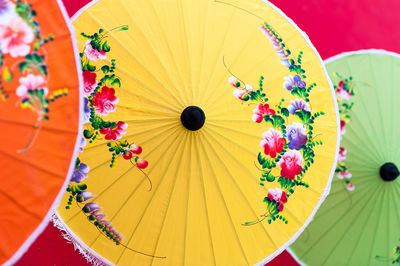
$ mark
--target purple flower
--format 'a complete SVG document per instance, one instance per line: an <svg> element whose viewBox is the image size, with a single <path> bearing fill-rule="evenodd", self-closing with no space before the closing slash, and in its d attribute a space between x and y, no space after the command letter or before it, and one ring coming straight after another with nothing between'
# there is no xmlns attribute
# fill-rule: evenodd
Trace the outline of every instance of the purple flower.
<svg viewBox="0 0 400 266"><path fill-rule="evenodd" d="M83 148L87 145L87 142L85 138L83 138L81 139L80 148L80 152L83 152Z"/></svg>
<svg viewBox="0 0 400 266"><path fill-rule="evenodd" d="M293 100L295 101L291 100L291 103L288 108L289 113L293 115L297 110L303 110L309 112L311 112L310 105L302 99L295 98L297 99Z"/></svg>
<svg viewBox="0 0 400 266"><path fill-rule="evenodd" d="M89 121L91 112L89 107L88 104L88 100L85 96L84 99L84 110L83 119L83 123L88 123Z"/></svg>
<svg viewBox="0 0 400 266"><path fill-rule="evenodd" d="M87 200L95 197L97 196L93 196L91 192L85 191L83 192L81 192L81 196L83 197L84 201L88 201Z"/></svg>
<svg viewBox="0 0 400 266"><path fill-rule="evenodd" d="M82 163L80 163L79 167L78 167L75 169L71 178L71 181L78 183L82 182L84 179L88 177L87 173L89 172L90 168L86 164Z"/></svg>
<svg viewBox="0 0 400 266"><path fill-rule="evenodd" d="M307 84L303 81L302 81L300 76L296 75L294 76L290 75L286 77L284 77L284 81L285 80L283 87L284 85L284 88L290 91L294 88L292 87L304 88L306 85Z"/></svg>
<svg viewBox="0 0 400 266"><path fill-rule="evenodd" d="M294 149L298 150L307 142L307 138L306 129L304 125L300 123L295 122L286 127L286 136L289 141L289 145L288 145L290 149Z"/></svg>
<svg viewBox="0 0 400 266"><path fill-rule="evenodd" d="M100 210L101 209L96 203L92 202L88 203L86 203L82 209L85 213L91 213L97 210Z"/></svg>

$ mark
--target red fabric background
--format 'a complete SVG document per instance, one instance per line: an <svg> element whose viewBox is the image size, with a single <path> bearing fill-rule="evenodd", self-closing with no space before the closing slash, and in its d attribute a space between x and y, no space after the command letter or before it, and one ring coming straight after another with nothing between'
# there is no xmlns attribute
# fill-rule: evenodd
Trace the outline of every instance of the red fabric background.
<svg viewBox="0 0 400 266"><path fill-rule="evenodd" d="M400 50L400 28L398 24L398 16L400 9L400 0L383 0L379 1L373 0L325 0L321 1L309 0L270 0L277 6L291 18L292 18L301 29L306 32L324 60L339 53L348 51L373 48L384 49L395 52ZM67 243L61 236L60 232L50 224L46 229L16 265L20 266L43 265L88 265L84 259L73 249L73 245ZM289 253L284 252L267 265L297 265ZM89 0L63 0L70 15L72 15Z"/></svg>

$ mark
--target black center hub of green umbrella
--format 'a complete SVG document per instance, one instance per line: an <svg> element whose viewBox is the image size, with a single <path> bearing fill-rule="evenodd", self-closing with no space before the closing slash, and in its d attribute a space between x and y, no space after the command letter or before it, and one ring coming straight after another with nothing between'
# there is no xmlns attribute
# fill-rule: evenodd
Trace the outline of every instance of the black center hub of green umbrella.
<svg viewBox="0 0 400 266"><path fill-rule="evenodd" d="M380 174L381 178L385 181L394 181L400 174L400 173L396 165L392 163L389 162L382 165L380 169Z"/></svg>
<svg viewBox="0 0 400 266"><path fill-rule="evenodd" d="M187 129L193 131L199 130L204 124L205 122L205 115L202 109L196 106L189 106L183 111L180 118L181 118L182 125Z"/></svg>

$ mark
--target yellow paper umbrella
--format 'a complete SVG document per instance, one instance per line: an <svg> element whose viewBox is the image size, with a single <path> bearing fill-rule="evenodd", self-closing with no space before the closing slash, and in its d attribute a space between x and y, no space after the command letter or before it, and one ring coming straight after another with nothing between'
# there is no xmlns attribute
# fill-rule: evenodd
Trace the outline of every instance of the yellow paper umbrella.
<svg viewBox="0 0 400 266"><path fill-rule="evenodd" d="M334 95L319 57L308 40L293 23L271 4L257 0L226 1L138 0L104 0L93 2L77 13L74 23L79 37L87 106L87 122L84 133L83 151L80 155L67 193L55 219L56 224L67 232L66 237L78 245L88 258L123 265L163 264L168 265L244 265L269 261L291 243L305 227L329 190L329 182L333 173L338 140L338 119Z"/></svg>

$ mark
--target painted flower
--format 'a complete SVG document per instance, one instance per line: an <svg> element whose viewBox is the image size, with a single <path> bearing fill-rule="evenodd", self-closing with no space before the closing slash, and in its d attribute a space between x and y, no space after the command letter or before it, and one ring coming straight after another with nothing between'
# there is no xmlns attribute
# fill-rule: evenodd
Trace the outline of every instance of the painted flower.
<svg viewBox="0 0 400 266"><path fill-rule="evenodd" d="M282 157L278 163L281 168L281 176L285 178L292 179L294 179L296 175L300 174L302 170L302 166L303 158L300 152L296 150L288 150Z"/></svg>
<svg viewBox="0 0 400 266"><path fill-rule="evenodd" d="M346 185L347 190L352 191L356 190L355 189L355 188L354 184L348 181L347 180Z"/></svg>
<svg viewBox="0 0 400 266"><path fill-rule="evenodd" d="M87 141L83 136L81 139L80 148L80 152L83 152L83 148L87 145Z"/></svg>
<svg viewBox="0 0 400 266"><path fill-rule="evenodd" d="M28 99L29 97L28 91L34 90L37 89L42 89L44 93L44 96L47 96L48 92L48 88L43 86L45 82L44 78L42 76L38 75L28 74L28 75L19 79L20 84L21 85L17 88L16 93L21 99L21 100Z"/></svg>
<svg viewBox="0 0 400 266"><path fill-rule="evenodd" d="M280 189L279 188L275 188L273 189L269 189L268 192L268 198L272 201L279 203L278 208L278 209L280 212L282 211L284 207L284 203L286 203L287 202L286 193Z"/></svg>
<svg viewBox="0 0 400 266"><path fill-rule="evenodd" d="M337 171L336 176L340 179L347 178L351 178L352 176L351 172L347 170L344 171L338 172Z"/></svg>
<svg viewBox="0 0 400 266"><path fill-rule="evenodd" d="M232 76L228 79L228 82L233 86L237 88L240 87L241 84L240 83L236 77Z"/></svg>
<svg viewBox="0 0 400 266"><path fill-rule="evenodd" d="M83 119L83 123L88 123L90 121L91 111L89 105L88 99L85 96L84 98L84 102Z"/></svg>
<svg viewBox="0 0 400 266"><path fill-rule="evenodd" d="M96 73L87 70L83 72L84 88L84 95L87 96L88 96L94 91L98 84L98 82L96 79L97 76Z"/></svg>
<svg viewBox="0 0 400 266"><path fill-rule="evenodd" d="M100 51L100 52L92 47L91 42L89 39L86 43L86 48L85 46L84 54L90 59L88 60L96 61L99 59L103 60L106 59L106 52L104 51Z"/></svg>
<svg viewBox="0 0 400 266"><path fill-rule="evenodd" d="M237 89L233 91L233 96L241 100L243 100L243 97L242 99L243 95L244 95L246 94L244 90L240 89Z"/></svg>
<svg viewBox="0 0 400 266"><path fill-rule="evenodd" d="M340 131L341 135L344 135L346 132L345 128L346 122L343 120L341 120L340 123L340 127L341 133Z"/></svg>
<svg viewBox="0 0 400 266"><path fill-rule="evenodd" d="M264 139L260 142L260 146L264 149L264 153L271 156L271 158L275 158L277 154L281 153L284 147L286 140L282 137L282 133L279 131L272 128L271 127L268 131L264 132L262 136Z"/></svg>
<svg viewBox="0 0 400 266"><path fill-rule="evenodd" d="M350 93L346 90L345 91L344 85L344 81L340 81L337 88L336 87L336 92L337 96L343 100L349 100L351 98L352 94Z"/></svg>
<svg viewBox="0 0 400 266"><path fill-rule="evenodd" d="M294 75L290 75L286 77L284 77L284 81L285 80L283 87L289 91L290 91L294 88L292 87L304 88L306 85L307 84L303 81L302 81L300 76L298 75L292 76Z"/></svg>
<svg viewBox="0 0 400 266"><path fill-rule="evenodd" d="M347 151L345 148L341 147L340 148L338 155L338 161L341 162L345 160L346 159L346 155Z"/></svg>
<svg viewBox="0 0 400 266"><path fill-rule="evenodd" d="M310 105L302 99L297 98L293 101L294 100L289 101L292 103L288 106L288 109L289 113L293 115L297 110L303 110L309 112L311 112Z"/></svg>
<svg viewBox="0 0 400 266"><path fill-rule="evenodd" d="M77 195L76 200L79 202L83 202L95 197L97 196L93 196L91 192L85 191L84 191L82 192L81 193Z"/></svg>
<svg viewBox="0 0 400 266"><path fill-rule="evenodd" d="M119 121L116 126L115 128L104 128L100 129L100 133L105 135L105 139L108 140L114 140L121 139L122 135L126 134L125 128L126 130L128 126L128 124L127 123L120 121Z"/></svg>
<svg viewBox="0 0 400 266"><path fill-rule="evenodd" d="M100 206L93 202L89 202L91 203L86 203L82 209L85 213L91 213L97 210L100 210L101 208Z"/></svg>
<svg viewBox="0 0 400 266"><path fill-rule="evenodd" d="M275 114L275 111L272 109L270 109L268 104L259 104L253 111L254 115L253 113L252 119L254 122L259 123L263 120L263 115L265 114L271 116Z"/></svg>
<svg viewBox="0 0 400 266"><path fill-rule="evenodd" d="M286 126L286 136L289 142L289 148L299 150L302 146L306 144L307 140L307 135L305 126L303 124L296 122Z"/></svg>
<svg viewBox="0 0 400 266"><path fill-rule="evenodd" d="M142 159L139 158L136 162L137 167L141 169L145 169L148 165L148 162L146 160Z"/></svg>
<svg viewBox="0 0 400 266"><path fill-rule="evenodd" d="M0 0L0 25L4 25L9 23L13 18L17 16L14 4L8 0Z"/></svg>
<svg viewBox="0 0 400 266"><path fill-rule="evenodd" d="M82 163L79 164L79 165L74 171L72 175L71 180L73 182L79 183L83 181L84 179L88 177L88 175L87 175L90 169L86 164Z"/></svg>
<svg viewBox="0 0 400 266"><path fill-rule="evenodd" d="M114 112L116 109L115 104L118 103L119 99L115 95L115 89L111 88L105 86L103 87L102 87L101 91L96 92L94 96L93 97L92 103L96 110L96 111L99 115L106 116L111 112Z"/></svg>
<svg viewBox="0 0 400 266"><path fill-rule="evenodd" d="M25 56L29 53L31 48L30 45L34 39L34 33L31 27L18 16L16 16L8 23L4 25L0 25L0 49L3 54L9 54L13 57Z"/></svg>

